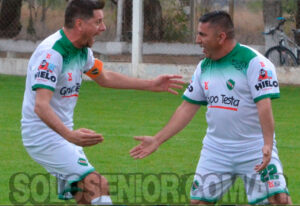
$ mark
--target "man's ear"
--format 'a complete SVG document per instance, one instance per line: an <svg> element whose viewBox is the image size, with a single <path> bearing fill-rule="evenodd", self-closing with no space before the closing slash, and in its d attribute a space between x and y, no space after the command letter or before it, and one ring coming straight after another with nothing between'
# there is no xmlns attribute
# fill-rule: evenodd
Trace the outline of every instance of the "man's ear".
<svg viewBox="0 0 300 206"><path fill-rule="evenodd" d="M75 24L74 25L77 30L81 32L83 30L82 26L83 26L82 22L83 23L81 19L77 18L76 20L75 18Z"/></svg>
<svg viewBox="0 0 300 206"><path fill-rule="evenodd" d="M224 32L220 32L218 38L218 42L219 44L223 44L225 41L227 37L227 34Z"/></svg>

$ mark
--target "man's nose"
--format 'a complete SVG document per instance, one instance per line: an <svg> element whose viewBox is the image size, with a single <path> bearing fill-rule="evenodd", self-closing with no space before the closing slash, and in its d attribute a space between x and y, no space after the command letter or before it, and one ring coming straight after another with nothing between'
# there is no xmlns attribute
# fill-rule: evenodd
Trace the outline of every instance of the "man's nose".
<svg viewBox="0 0 300 206"><path fill-rule="evenodd" d="M106 25L102 22L99 28L99 32L100 31L102 32L106 30Z"/></svg>
<svg viewBox="0 0 300 206"><path fill-rule="evenodd" d="M197 44L201 44L202 43L201 36L198 34L196 37L196 42Z"/></svg>

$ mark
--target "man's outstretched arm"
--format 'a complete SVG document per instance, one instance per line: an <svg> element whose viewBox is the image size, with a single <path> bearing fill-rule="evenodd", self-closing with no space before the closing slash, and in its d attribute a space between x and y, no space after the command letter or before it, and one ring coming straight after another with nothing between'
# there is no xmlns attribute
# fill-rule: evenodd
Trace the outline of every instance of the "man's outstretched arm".
<svg viewBox="0 0 300 206"><path fill-rule="evenodd" d="M109 88L124 89L146 90L156 92L169 92L176 95L179 93L174 89L182 89L184 82L181 80L183 76L177 75L161 75L156 78L152 80L148 80L136 78L129 77L125 75L111 71L106 70L102 68L103 64L101 61L96 59L94 67L86 73L86 74L100 85L100 86Z"/></svg>
<svg viewBox="0 0 300 206"><path fill-rule="evenodd" d="M135 147L129 152L131 156L136 159L140 159L145 157L156 151L161 144L185 128L192 119L200 107L199 105L188 103L190 102L184 101L177 109L165 127L160 131L153 137L147 136L139 136L134 138L142 143Z"/></svg>

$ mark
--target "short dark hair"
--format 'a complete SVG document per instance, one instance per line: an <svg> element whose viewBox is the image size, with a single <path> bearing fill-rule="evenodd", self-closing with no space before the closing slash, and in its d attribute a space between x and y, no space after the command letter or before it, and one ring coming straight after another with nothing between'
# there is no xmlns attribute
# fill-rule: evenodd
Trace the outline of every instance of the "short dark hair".
<svg viewBox="0 0 300 206"><path fill-rule="evenodd" d="M224 30L226 34L228 39L233 39L235 35L234 32L234 25L232 20L230 16L227 12L218 10L217 11L213 11L205 14L201 17L200 16L199 22L204 23L208 23L219 26L220 27Z"/></svg>
<svg viewBox="0 0 300 206"><path fill-rule="evenodd" d="M65 11L65 21L64 26L67 28L73 28L75 21L76 18L87 19L92 18L93 16L93 10L102 9L104 8L105 4L105 2L101 0L70 0Z"/></svg>

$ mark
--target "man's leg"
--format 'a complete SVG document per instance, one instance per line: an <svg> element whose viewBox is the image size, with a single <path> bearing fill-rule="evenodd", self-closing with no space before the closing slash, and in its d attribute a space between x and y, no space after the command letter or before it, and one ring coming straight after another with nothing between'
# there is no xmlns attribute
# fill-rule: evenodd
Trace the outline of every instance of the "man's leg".
<svg viewBox="0 0 300 206"><path fill-rule="evenodd" d="M277 194L268 198L268 200L270 204L279 205L291 205L292 203L291 197L288 194L284 193L280 193L278 194Z"/></svg>
<svg viewBox="0 0 300 206"><path fill-rule="evenodd" d="M76 193L74 197L77 203L80 204L88 204L107 205L111 205L112 203L109 194L109 187L108 182L105 177L96 172L93 172L88 175L82 180L77 183L77 187L81 189L82 191Z"/></svg>
<svg viewBox="0 0 300 206"><path fill-rule="evenodd" d="M205 201L197 200L191 200L190 204L191 203L193 205L212 205L216 203L203 202Z"/></svg>

